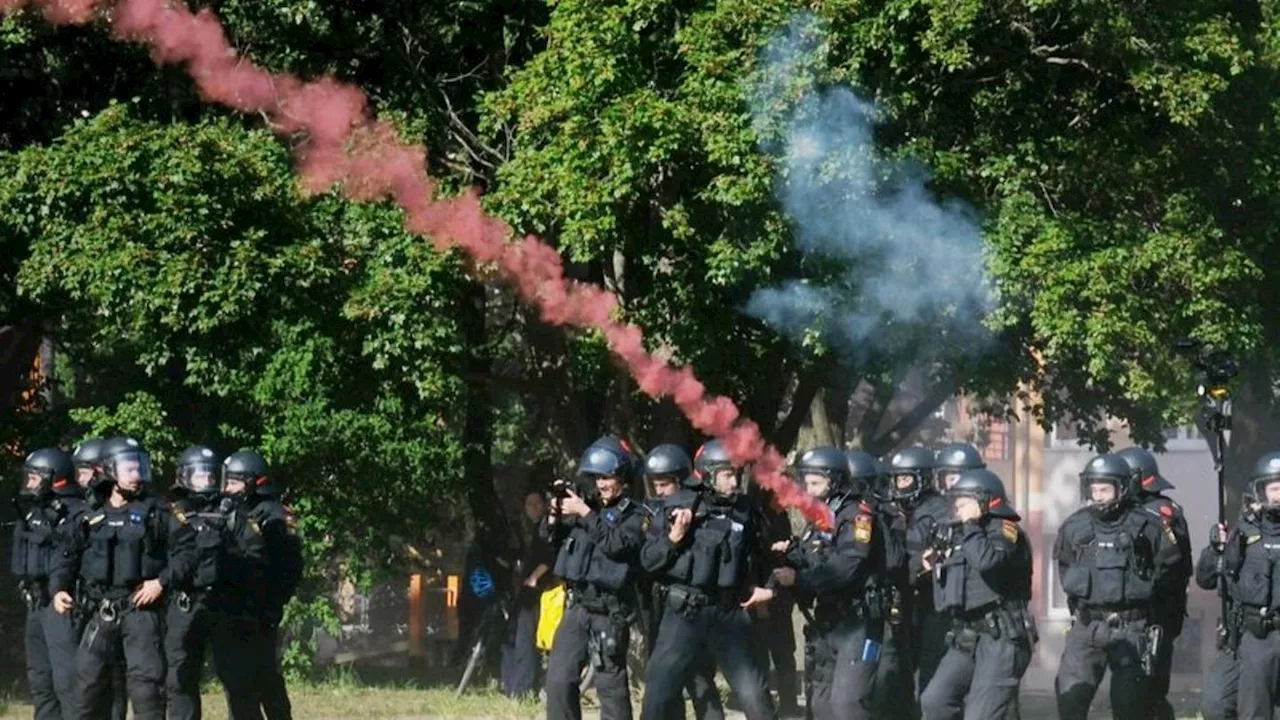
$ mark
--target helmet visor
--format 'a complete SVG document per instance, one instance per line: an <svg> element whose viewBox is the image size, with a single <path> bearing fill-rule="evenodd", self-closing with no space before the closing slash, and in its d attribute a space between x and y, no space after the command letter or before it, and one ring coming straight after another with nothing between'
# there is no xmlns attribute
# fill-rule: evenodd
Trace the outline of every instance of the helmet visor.
<svg viewBox="0 0 1280 720"><path fill-rule="evenodd" d="M27 467L20 476L19 494L26 496L40 496L46 493L51 485L52 471Z"/></svg>
<svg viewBox="0 0 1280 720"><path fill-rule="evenodd" d="M107 460L105 466L117 483L129 486L150 483L152 478L149 454L145 452L132 451L115 455Z"/></svg>
<svg viewBox="0 0 1280 720"><path fill-rule="evenodd" d="M217 465L212 462L197 462L180 467L177 476L178 486L195 493L209 493L218 491L217 472Z"/></svg>

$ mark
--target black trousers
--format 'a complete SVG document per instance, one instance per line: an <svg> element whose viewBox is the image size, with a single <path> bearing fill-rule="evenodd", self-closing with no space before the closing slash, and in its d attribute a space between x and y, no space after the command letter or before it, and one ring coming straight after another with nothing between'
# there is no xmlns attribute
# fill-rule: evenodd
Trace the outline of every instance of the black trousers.
<svg viewBox="0 0 1280 720"><path fill-rule="evenodd" d="M523 600L516 605L515 616L511 618L506 629L501 650L501 683L503 693L509 697L522 697L536 692L540 660L536 644L536 635L539 611L536 604Z"/></svg>
<svg viewBox="0 0 1280 720"><path fill-rule="evenodd" d="M98 611L88 620L76 652L74 706L70 717L87 720L95 720L104 716L109 705L112 685L112 671L119 654L123 652L127 689L136 720L162 720L165 716L165 699L164 694L165 666L162 610L158 606L146 609L121 609L113 618Z"/></svg>
<svg viewBox="0 0 1280 720"><path fill-rule="evenodd" d="M1238 686L1237 712L1239 720L1272 720L1280 715L1280 631L1271 631L1265 638L1259 638L1246 630L1241 638L1238 656L1239 681Z"/></svg>
<svg viewBox="0 0 1280 720"><path fill-rule="evenodd" d="M261 642L258 647L258 663L261 681L260 691L262 708L267 720L292 720L291 705L281 664L281 653L278 625L262 622L260 632Z"/></svg>
<svg viewBox="0 0 1280 720"><path fill-rule="evenodd" d="M167 664L166 688L168 696L168 717L172 720L197 720L202 717L200 689L206 649L209 645L212 631L211 613L207 610L203 596L180 594L169 598L166 619L165 649Z"/></svg>
<svg viewBox="0 0 1280 720"><path fill-rule="evenodd" d="M879 624L871 624L859 619L846 619L832 626L823 625L821 630L807 630L806 658L811 658L814 666L807 692L812 717L818 720L869 720L875 716L872 702L876 675L883 643L883 631Z"/></svg>
<svg viewBox="0 0 1280 720"><path fill-rule="evenodd" d="M882 650L877 669L873 705L876 717L886 720L914 720L920 716L915 683L914 655L908 627L902 625L896 626L886 623Z"/></svg>
<svg viewBox="0 0 1280 720"><path fill-rule="evenodd" d="M69 712L73 705L72 693L75 670L76 639L71 615L59 615L49 603L36 608L29 608L27 612L24 639L28 682L36 720L62 720L65 711Z"/></svg>
<svg viewBox="0 0 1280 720"><path fill-rule="evenodd" d="M1005 718L1016 703L1021 679L1031 660L1031 647L1029 641L995 637L986 633L978 633L965 639L955 638L921 697L921 709L924 720L981 720Z"/></svg>
<svg viewBox="0 0 1280 720"><path fill-rule="evenodd" d="M208 614L215 670L224 688L229 718L233 720L260 720L263 716L262 681L261 675L264 649L268 641L264 626L256 617L217 611Z"/></svg>
<svg viewBox="0 0 1280 720"><path fill-rule="evenodd" d="M602 720L628 720L632 718L626 661L630 635L630 629L626 619L608 614L591 612L579 604L571 604L565 611L554 638L547 671L546 686L547 720L581 720L579 686L582 670L591 659L591 646L600 647L595 670L595 686L600 700Z"/></svg>
<svg viewBox="0 0 1280 720"><path fill-rule="evenodd" d="M1069 629L1055 684L1059 717L1063 720L1086 720L1091 703L1108 667L1111 671L1111 703L1114 716L1118 720L1149 720L1153 715L1150 678L1143 672L1141 659L1145 648L1145 621L1134 621L1114 628L1103 620L1096 620L1090 623L1077 622Z"/></svg>
<svg viewBox="0 0 1280 720"><path fill-rule="evenodd" d="M654 649L646 669L646 685L641 714L642 720L664 720L665 713L679 700L681 690L691 675L696 672L698 661L709 650L741 705L748 720L762 720L776 718L776 713L764 671L760 665L750 618L746 611L735 605L726 607L710 605L694 609L669 606L665 610Z"/></svg>
<svg viewBox="0 0 1280 720"><path fill-rule="evenodd" d="M1214 661L1204 675L1202 686L1200 709L1205 720L1235 720L1238 716L1237 710L1240 669L1236 654L1224 651L1219 651Z"/></svg>

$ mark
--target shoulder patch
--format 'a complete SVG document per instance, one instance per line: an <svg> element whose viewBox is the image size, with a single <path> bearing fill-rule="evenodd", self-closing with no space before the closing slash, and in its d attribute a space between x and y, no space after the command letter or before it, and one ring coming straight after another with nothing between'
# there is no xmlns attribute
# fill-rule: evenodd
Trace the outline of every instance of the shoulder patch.
<svg viewBox="0 0 1280 720"><path fill-rule="evenodd" d="M1015 522L1006 519L1002 521L1001 531L1006 540L1016 544L1018 536L1018 527Z"/></svg>
<svg viewBox="0 0 1280 720"><path fill-rule="evenodd" d="M188 524L188 520L186 516L181 509L180 509L175 505L171 507L172 514L181 524L185 525Z"/></svg>
<svg viewBox="0 0 1280 720"><path fill-rule="evenodd" d="M261 534L261 529L259 524L256 520L252 518L248 518L247 523L254 533Z"/></svg>
<svg viewBox="0 0 1280 720"><path fill-rule="evenodd" d="M652 513L644 515L642 519L642 529L646 534L650 530L652 523Z"/></svg>
<svg viewBox="0 0 1280 720"><path fill-rule="evenodd" d="M1171 505L1167 504L1162 504L1159 509L1160 514L1165 518L1172 518L1174 514L1174 509Z"/></svg>
<svg viewBox="0 0 1280 720"><path fill-rule="evenodd" d="M872 534L872 519L870 515L866 514L860 514L855 518L854 529L854 536L856 542L864 544L870 543Z"/></svg>
<svg viewBox="0 0 1280 720"><path fill-rule="evenodd" d="M859 504L859 512L868 514L872 512L872 508L870 504L865 501L861 501Z"/></svg>

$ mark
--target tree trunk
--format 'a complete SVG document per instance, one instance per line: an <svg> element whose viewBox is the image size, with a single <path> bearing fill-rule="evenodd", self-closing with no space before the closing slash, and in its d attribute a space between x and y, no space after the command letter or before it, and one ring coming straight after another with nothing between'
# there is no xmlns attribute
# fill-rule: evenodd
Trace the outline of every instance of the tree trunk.
<svg viewBox="0 0 1280 720"><path fill-rule="evenodd" d="M504 515L495 487L491 457L493 440L493 413L490 386L480 379L488 376L492 369L492 359L486 339L486 303L485 288L482 283L468 282L461 307L461 323L467 347L467 378L473 378L466 383L466 408L463 432L463 470L468 504L477 527L492 532L502 532L504 523Z"/></svg>

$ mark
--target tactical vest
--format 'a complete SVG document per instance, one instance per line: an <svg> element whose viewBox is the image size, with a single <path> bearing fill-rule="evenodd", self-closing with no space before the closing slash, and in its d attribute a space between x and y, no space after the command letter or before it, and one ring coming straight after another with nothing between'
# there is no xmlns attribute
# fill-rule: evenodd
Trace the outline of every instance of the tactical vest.
<svg viewBox="0 0 1280 720"><path fill-rule="evenodd" d="M1093 525L1094 535L1091 541L1081 549L1078 562L1070 567L1063 577L1062 586L1067 594L1093 606L1118 606L1144 604L1152 598L1154 574L1154 549L1150 540L1139 533L1141 527L1132 522L1116 525L1102 524L1095 521Z"/></svg>
<svg viewBox="0 0 1280 720"><path fill-rule="evenodd" d="M959 614L967 614L999 604L1002 599L1001 595L990 586L980 572L969 563L962 550L962 543L958 538L947 556L935 568L935 587L934 594L937 610Z"/></svg>
<svg viewBox="0 0 1280 720"><path fill-rule="evenodd" d="M704 506L706 514L699 513L690 529L691 539L686 542L666 575L674 582L708 591L729 590L741 587L745 583L749 549L746 537L746 527L750 517L742 507L711 504Z"/></svg>
<svg viewBox="0 0 1280 720"><path fill-rule="evenodd" d="M163 532L164 519L160 517L160 508L154 499L148 498L140 501L134 501L119 509L105 507L85 516L84 522L87 528L86 545L81 564L81 577L91 585L107 588L131 590L144 580L157 577L168 561L159 535Z"/></svg>
<svg viewBox="0 0 1280 720"><path fill-rule="evenodd" d="M1280 572L1276 572L1276 566L1280 561L1280 535L1258 533L1250 535L1241 535L1238 559L1233 557L1235 581L1230 584L1229 589L1234 599L1240 604L1254 608L1271 608L1280 602Z"/></svg>
<svg viewBox="0 0 1280 720"><path fill-rule="evenodd" d="M219 569L222 564L225 544L224 533L226 526L226 517L214 509L198 512L192 512L185 516L195 533L195 542L197 550L197 561L191 582L192 589L206 589L216 584L219 578Z"/></svg>
<svg viewBox="0 0 1280 720"><path fill-rule="evenodd" d="M577 522L570 529L558 552L553 573L571 583L584 583L613 594L621 591L631 576L632 568L630 563L609 558L605 553L597 549L589 531ZM601 521L615 527L623 522L634 509L625 498L618 505L598 511Z"/></svg>
<svg viewBox="0 0 1280 720"><path fill-rule="evenodd" d="M58 525L65 516L65 505L62 512L47 503L30 509L26 514L15 526L11 556L11 572L18 578L26 580L44 580L48 577L56 547L55 534Z"/></svg>

